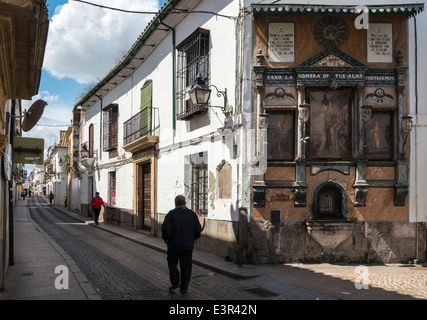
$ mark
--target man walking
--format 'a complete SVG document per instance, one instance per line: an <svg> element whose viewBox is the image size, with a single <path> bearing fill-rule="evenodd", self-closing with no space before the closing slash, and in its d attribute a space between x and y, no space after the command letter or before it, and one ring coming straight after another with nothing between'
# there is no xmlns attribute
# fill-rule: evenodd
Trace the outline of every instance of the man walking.
<svg viewBox="0 0 427 320"><path fill-rule="evenodd" d="M178 195L175 199L175 209L171 210L166 216L162 225L162 237L167 244L167 258L169 270L170 281L172 285L169 289L171 291L180 288L181 293L187 293L189 283L191 278L192 266L192 256L194 241L199 238L201 234L201 226L196 213L185 206L186 202L184 196ZM179 261L180 267L181 277L177 267Z"/></svg>
<svg viewBox="0 0 427 320"><path fill-rule="evenodd" d="M90 203L93 207L94 213L95 215L94 220L96 225L98 225L98 219L100 214L101 206L103 206L105 207L103 200L99 195L99 192L95 192L95 197L93 197Z"/></svg>
<svg viewBox="0 0 427 320"><path fill-rule="evenodd" d="M51 205L54 199L54 195L52 191L51 191L49 195L49 202Z"/></svg>

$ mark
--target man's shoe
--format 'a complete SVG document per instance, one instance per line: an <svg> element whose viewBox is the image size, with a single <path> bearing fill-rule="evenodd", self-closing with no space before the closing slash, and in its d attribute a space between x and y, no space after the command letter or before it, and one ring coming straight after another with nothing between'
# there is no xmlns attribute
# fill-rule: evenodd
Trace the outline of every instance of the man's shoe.
<svg viewBox="0 0 427 320"><path fill-rule="evenodd" d="M173 286L169 287L169 291L174 291L174 290L178 289L179 285L171 285Z"/></svg>
<svg viewBox="0 0 427 320"><path fill-rule="evenodd" d="M184 294L188 293L187 292L187 289L180 289L180 292Z"/></svg>

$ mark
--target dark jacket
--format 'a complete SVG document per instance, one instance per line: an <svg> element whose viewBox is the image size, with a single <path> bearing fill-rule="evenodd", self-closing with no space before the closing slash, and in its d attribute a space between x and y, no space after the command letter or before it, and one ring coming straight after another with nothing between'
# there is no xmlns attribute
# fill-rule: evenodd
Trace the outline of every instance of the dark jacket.
<svg viewBox="0 0 427 320"><path fill-rule="evenodd" d="M194 241L200 237L201 233L201 225L195 212L183 206L170 210L166 216L162 225L162 238L167 242L169 250L193 250Z"/></svg>

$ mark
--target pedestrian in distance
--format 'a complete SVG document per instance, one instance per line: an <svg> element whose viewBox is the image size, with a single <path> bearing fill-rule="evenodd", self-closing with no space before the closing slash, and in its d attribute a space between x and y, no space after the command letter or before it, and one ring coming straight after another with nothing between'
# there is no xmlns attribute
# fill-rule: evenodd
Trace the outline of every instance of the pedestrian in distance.
<svg viewBox="0 0 427 320"><path fill-rule="evenodd" d="M24 201L26 197L26 191L24 190L21 194L21 195L23 199Z"/></svg>
<svg viewBox="0 0 427 320"><path fill-rule="evenodd" d="M49 195L49 201L51 205L54 199L54 195L52 191L51 191Z"/></svg>
<svg viewBox="0 0 427 320"><path fill-rule="evenodd" d="M165 217L162 227L162 237L167 245L167 257L170 281L172 285L169 289L171 292L179 287L182 293L187 293L189 283L191 278L192 266L192 255L194 243L201 235L201 226L198 218L195 212L185 207L186 201L184 196L178 195L175 199L175 209L171 210ZM178 269L178 261L180 268L180 273Z"/></svg>
<svg viewBox="0 0 427 320"><path fill-rule="evenodd" d="M95 214L94 219L96 225L98 225L98 221L100 213L101 207L102 205L105 209L105 205L102 198L100 197L99 192L95 192L95 197L93 197L90 203L93 207L94 213Z"/></svg>

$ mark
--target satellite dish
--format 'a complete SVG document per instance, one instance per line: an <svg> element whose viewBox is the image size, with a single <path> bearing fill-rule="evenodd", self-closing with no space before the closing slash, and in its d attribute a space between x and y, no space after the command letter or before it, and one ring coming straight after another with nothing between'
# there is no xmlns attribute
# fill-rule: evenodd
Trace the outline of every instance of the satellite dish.
<svg viewBox="0 0 427 320"><path fill-rule="evenodd" d="M39 99L32 104L28 111L24 112L24 117L21 126L22 130L26 132L30 130L34 127L41 117L43 113L44 109L44 108L47 104L48 103L44 101L40 99Z"/></svg>

